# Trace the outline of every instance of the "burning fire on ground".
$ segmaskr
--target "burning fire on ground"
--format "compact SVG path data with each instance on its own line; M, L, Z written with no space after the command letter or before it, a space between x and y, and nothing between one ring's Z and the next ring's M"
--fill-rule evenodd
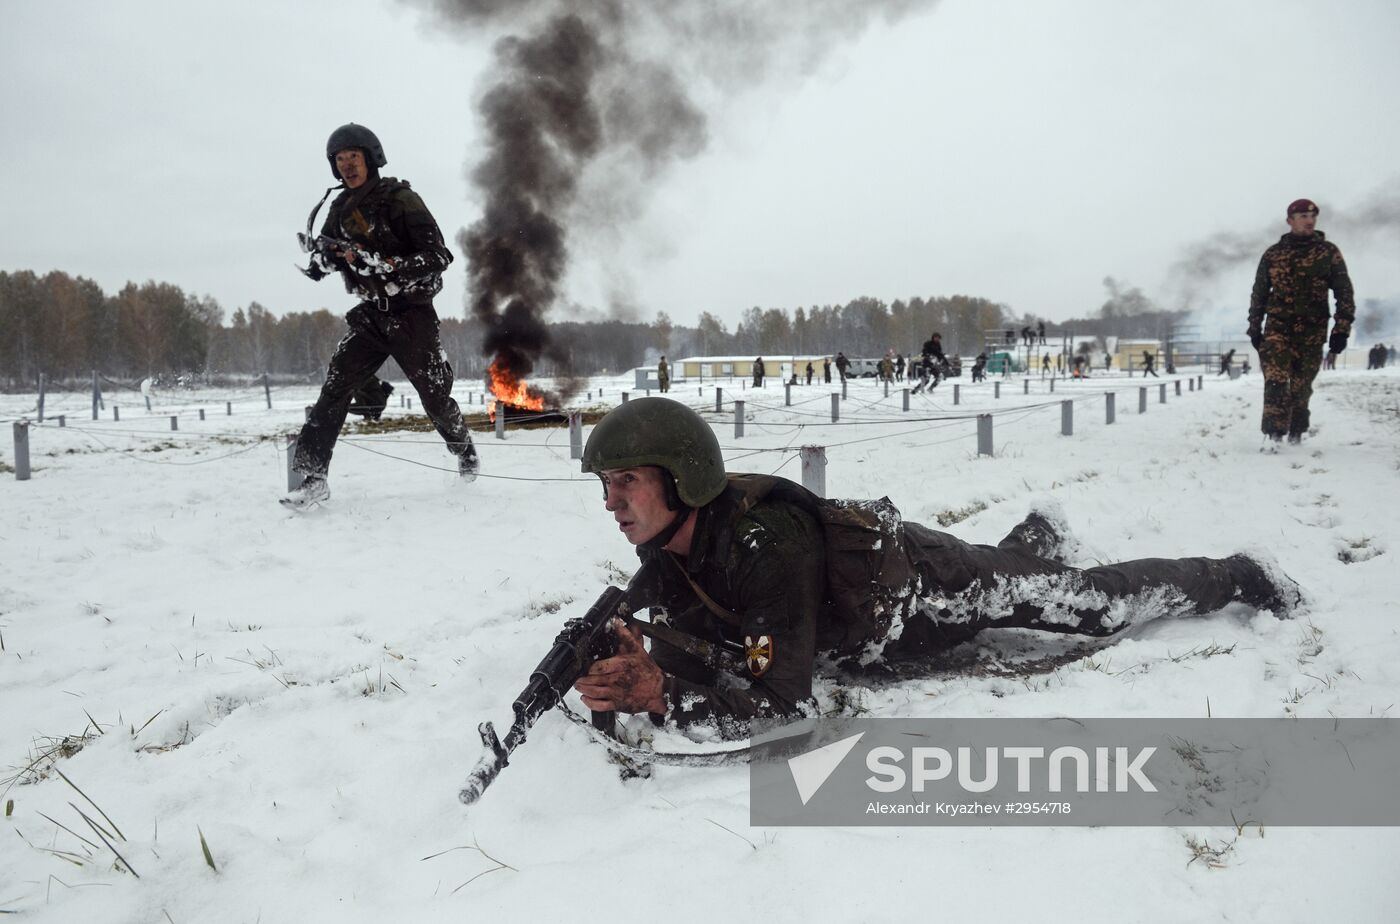
M493 397L488 403L488 414L493 423L496 416L498 402L520 410L541 411L545 408L544 395L528 386L505 367L500 357L497 357L489 368L489 390Z

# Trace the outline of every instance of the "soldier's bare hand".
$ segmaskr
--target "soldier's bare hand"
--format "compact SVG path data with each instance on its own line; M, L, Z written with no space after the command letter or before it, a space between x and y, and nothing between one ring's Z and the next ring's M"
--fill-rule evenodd
M665 713L665 703L663 695L664 674L647 653L642 643L640 633L628 628L619 620L614 620L618 643L618 652L615 656L597 661L574 685L586 706L595 711L615 710L630 713L650 712Z

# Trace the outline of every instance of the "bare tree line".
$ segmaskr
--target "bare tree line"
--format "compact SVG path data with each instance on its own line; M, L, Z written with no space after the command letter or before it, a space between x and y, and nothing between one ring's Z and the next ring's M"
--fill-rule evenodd
M40 276L28 271L0 272L0 382L12 389L32 388L42 372L50 382L85 381L93 371L112 378L185 377L204 381L269 374L284 379L317 379L346 329L342 315L324 309L275 315L256 301L227 315L215 299L185 293L177 286L161 282L130 283L111 296L90 280L56 271ZM970 355L982 351L986 332L1036 326L1034 315L1016 316L1006 305L975 296L957 295L885 300L863 296L842 304L746 309L732 332L713 312L702 312L694 326L675 323L664 310L650 322L617 320L559 321L550 324L553 347L534 369L536 375L616 373L655 360L656 356L828 354L879 356L889 349L910 355L936 330L949 352ZM1088 317L1047 327L1086 335L1159 336L1180 314L1160 311L1137 291L1113 286L1108 301ZM444 317L441 330L442 344L460 379L482 379L491 358L482 356L483 325L474 319ZM400 373L392 364L381 374L392 378Z

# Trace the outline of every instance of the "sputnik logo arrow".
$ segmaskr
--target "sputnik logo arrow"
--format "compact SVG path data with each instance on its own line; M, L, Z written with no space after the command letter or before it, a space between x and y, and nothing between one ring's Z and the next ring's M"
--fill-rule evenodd
M788 763L802 803L805 807L863 736L862 732L789 759Z

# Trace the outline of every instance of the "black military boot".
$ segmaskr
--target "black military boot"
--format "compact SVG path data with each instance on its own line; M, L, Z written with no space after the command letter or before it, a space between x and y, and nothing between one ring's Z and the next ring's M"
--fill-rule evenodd
M1289 618L1294 610L1303 603L1303 596L1298 584L1286 575L1274 562L1241 553L1229 557L1224 560L1236 584L1236 599L1260 610L1270 610L1277 618Z
M479 458L473 443L469 440L457 454L459 475L464 483L475 481L479 470Z

